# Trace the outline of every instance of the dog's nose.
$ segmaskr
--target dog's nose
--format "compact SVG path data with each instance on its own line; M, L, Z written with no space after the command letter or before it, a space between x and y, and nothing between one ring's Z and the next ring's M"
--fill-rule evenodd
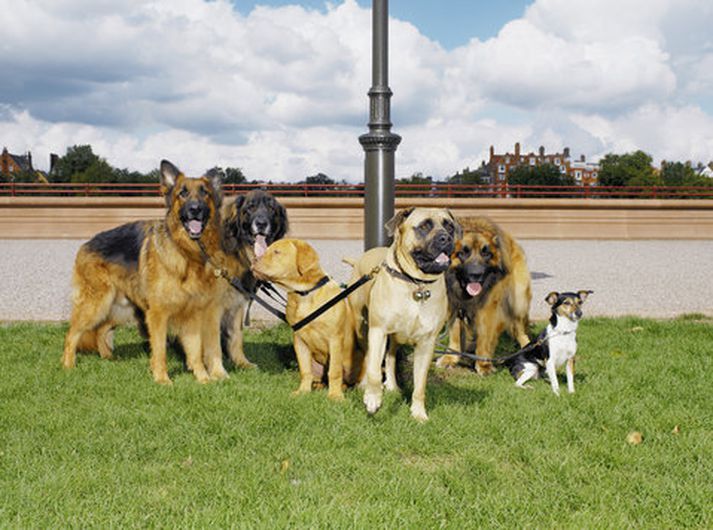
M268 224L267 220L263 219L256 219L254 223L256 228L258 232L264 232L268 226Z
M579 309L578 308L575 312L577 319L581 319L581 318L583 314L581 310Z
M193 202L188 204L187 209L188 213L192 218L196 218L200 216L202 212L202 207L200 203L196 202Z
M438 245L442 247L446 246L452 243L454 241L453 240L452 236L445 231L440 231L436 236L435 240Z

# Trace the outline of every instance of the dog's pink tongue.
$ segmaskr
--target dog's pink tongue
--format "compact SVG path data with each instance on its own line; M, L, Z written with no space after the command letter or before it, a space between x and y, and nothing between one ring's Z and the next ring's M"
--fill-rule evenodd
M480 293L482 289L482 285L478 282L469 282L466 288L467 293L471 296L476 296Z
M441 264L445 264L449 262L450 258L444 253L440 253L435 260L436 263Z
M201 222L197 220L192 220L188 222L188 228L191 234L194 235L199 235L202 231L202 226L203 228L202 222Z
M257 235L255 238L254 249L254 253L256 258L260 258L266 252L267 246L266 240L264 235Z

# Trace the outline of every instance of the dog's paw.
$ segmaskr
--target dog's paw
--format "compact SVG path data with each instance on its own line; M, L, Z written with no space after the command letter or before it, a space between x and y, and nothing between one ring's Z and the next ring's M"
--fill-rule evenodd
M436 360L436 367L443 368L448 368L456 366L458 362L458 356L454 355L443 355Z
M492 363L483 361L476 361L476 371L478 375L482 376L486 376L491 374L495 371Z
M383 385L385 390L389 392L398 391L400 390L397 383L391 379L387 378Z
M411 414L414 419L419 422L425 422L429 419L425 409L425 406L421 403L412 403L411 408Z
M233 363L236 368L245 369L250 370L259 368L258 367L258 365L246 359L243 359L239 360L233 360Z
M221 366L220 368L212 370L211 371L209 375L210 379L216 381L224 380L229 379L229 375L225 369Z
M157 384L169 386L173 384L172 380L170 378L167 374L163 375L154 375L154 380Z
M312 389L312 385L311 380L308 384L302 383L300 385L296 390L292 392L292 396L297 396L310 393Z
M367 390L364 395L363 401L369 414L374 414L378 411L381 406L382 402L382 398L379 394L375 392L371 392Z
M516 384L515 386L518 388L525 390L534 390L534 387L530 384L524 384L520 385Z
M340 388L339 390L334 391L330 390L327 395L328 399L339 402L345 400L345 398L343 393Z

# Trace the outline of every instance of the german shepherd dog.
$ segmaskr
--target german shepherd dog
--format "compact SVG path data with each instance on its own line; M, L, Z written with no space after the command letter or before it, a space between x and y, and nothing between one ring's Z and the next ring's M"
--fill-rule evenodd
M225 293L229 286L208 263L204 252L234 275L239 265L222 250L220 215L222 193L219 177L214 172L199 178L188 178L170 162L163 160L160 166L160 181L167 208L166 218L160 220L129 223L97 235L81 247L76 258L73 275L73 304L69 330L66 335L63 358L64 368L75 367L77 344L92 342L92 334L102 358L111 358L111 334L114 327L135 307L144 315L151 348L151 369L156 383L170 383L166 359L166 339L169 332L178 337L185 351L187 365L199 382L228 377L222 363L219 339L220 321L224 308Z
M252 263L263 255L267 247L275 241L284 237L289 227L286 209L270 194L261 190L252 190L246 194L237 196L234 201L226 202L222 208L223 238L225 250L239 261L242 274L239 279L245 288L254 291L256 287L256 281L250 269ZM221 340L224 353L231 359L235 366L244 367L255 367L244 355L243 342L243 322L248 300L245 296L233 288L226 292L225 303L227 310L223 316L221 328Z
M513 237L492 221L484 217L461 219L464 234L461 240L457 242L451 265L446 275L446 280L450 312L449 348L461 351L461 334L463 330L466 344L476 340L475 354L482 357L492 357L501 334L506 331L523 347L529 343L527 332L529 323L528 314L531 301L531 288L530 275L523 250ZM485 361L476 361L476 369L479 374L486 375L492 371L492 363ZM458 355L445 355L438 360L438 366L455 365L458 361Z

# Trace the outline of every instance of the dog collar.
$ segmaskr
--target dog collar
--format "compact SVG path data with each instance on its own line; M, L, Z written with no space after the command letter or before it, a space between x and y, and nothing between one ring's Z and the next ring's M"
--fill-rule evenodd
M414 278L403 272L392 268L385 263L382 265L389 274L398 279L414 284L418 286L416 290L412 294L413 299L418 302L426 302L431 296L431 290L424 288L424 285L433 283L437 280L423 280Z
M297 290L293 291L301 296L306 296L322 287L330 280L329 276L325 276L320 279L314 286L309 289L304 291L299 291Z

